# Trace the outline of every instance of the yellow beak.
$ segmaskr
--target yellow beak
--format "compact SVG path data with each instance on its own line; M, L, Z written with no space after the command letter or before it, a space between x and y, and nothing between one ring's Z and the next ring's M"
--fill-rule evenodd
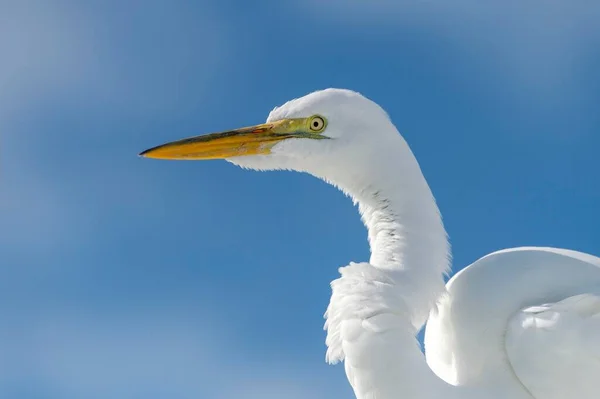
M197 160L220 159L249 155L269 154L273 146L280 141L291 138L309 138L322 139L327 137L306 131L306 119L301 118L297 119L288 119L222 132L192 137L168 143L148 149L139 155L148 158L179 160Z

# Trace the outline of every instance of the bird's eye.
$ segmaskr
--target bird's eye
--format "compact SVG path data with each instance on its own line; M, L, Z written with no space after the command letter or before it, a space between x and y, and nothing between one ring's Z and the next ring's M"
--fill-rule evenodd
M323 130L325 126L325 119L319 116L315 116L311 118L309 126L311 131L318 132L322 131Z

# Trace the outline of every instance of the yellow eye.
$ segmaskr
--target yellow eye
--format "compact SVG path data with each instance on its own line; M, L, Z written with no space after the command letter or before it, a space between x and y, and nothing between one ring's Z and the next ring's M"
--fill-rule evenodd
M319 116L315 116L311 118L309 125L310 130L315 132L319 132L323 130L324 129L326 124L324 118L323 118Z

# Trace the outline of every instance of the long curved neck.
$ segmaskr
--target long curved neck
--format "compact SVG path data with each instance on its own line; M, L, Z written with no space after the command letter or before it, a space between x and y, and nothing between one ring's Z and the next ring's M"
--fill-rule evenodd
M398 133L393 140L380 148L375 157L370 153L353 155L354 162L344 168L342 173L331 171L328 180L350 196L358 206L363 221L368 231L368 238L371 250L370 264L374 267L395 275L403 297L412 314L411 320L417 330L422 327L434 305L445 290L444 275L449 271L450 257L450 249L440 213L430 189L412 152L402 137ZM369 157L364 160L356 159L361 156Z
M399 136L380 148L377 154L354 154L354 160L344 168L326 171L327 180L352 197L357 204L368 233L371 250L370 264L352 264L341 270L342 277L332 283L333 293L326 315L327 343L328 347L327 358L331 364L344 359L347 376L359 399L375 397L383 399L410 398L433 398L449 387L433 373L426 363L417 343L416 334L445 290L444 276L449 266L449 245L438 208L416 160L403 139ZM362 156L368 159L355 159Z
M415 169L413 174L397 177L395 185L392 176L368 190L363 191L356 197L363 222L367 228L371 252L370 264L375 267L395 274L404 299L411 312L413 325L418 329L424 324L431 309L445 289L444 274L448 271L449 259L449 246L438 208L428 187L421 173Z

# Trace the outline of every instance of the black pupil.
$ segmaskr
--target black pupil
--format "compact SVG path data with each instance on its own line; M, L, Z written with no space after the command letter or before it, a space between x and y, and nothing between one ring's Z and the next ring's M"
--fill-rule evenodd
M313 125L316 129L319 125L319 123L316 119L313 123Z

